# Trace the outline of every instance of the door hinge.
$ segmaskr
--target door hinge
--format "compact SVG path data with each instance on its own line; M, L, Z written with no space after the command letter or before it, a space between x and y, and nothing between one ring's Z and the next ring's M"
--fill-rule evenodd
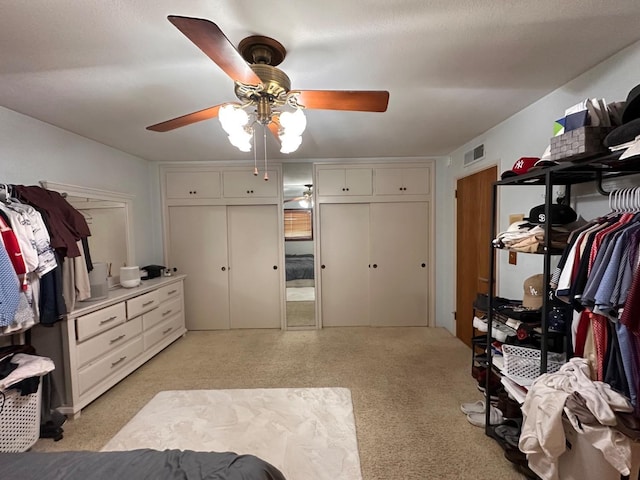
M458 198L457 195L457 188L454 192L454 198L458 199L456 198Z
M453 311L452 313L453 313L454 320L457 320L457 311Z

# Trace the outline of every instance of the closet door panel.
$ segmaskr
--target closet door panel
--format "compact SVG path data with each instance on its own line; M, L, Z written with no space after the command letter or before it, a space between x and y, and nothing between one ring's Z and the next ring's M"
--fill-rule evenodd
M371 326L424 326L428 324L427 313L428 249L428 202L407 203L381 203L371 204L371 266L370 272Z
M360 326L369 324L369 259L369 204L321 204L320 209L320 263L325 267L320 269L321 278L322 326Z
M280 272L278 243L280 238L278 227L278 210L276 205L264 205L260 206L228 206L228 240L229 244L230 320L231 328L281 328Z
M177 267L179 272L187 275L184 287L186 329L191 330L229 329L229 302L227 244L227 221L226 206L171 206L169 210L169 265Z

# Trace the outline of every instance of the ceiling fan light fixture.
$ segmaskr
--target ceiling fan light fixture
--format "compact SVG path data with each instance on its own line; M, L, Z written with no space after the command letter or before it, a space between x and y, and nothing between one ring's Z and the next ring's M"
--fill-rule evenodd
M285 111L280 114L280 123L283 129L285 134L289 135L299 136L303 133L305 129L307 124L306 117L301 109L297 108L293 112Z
M229 140L231 144L243 152L251 152L251 147L252 133L251 133L244 129L241 129L228 135Z
M281 145L280 153L291 153L296 151L301 144L303 138L299 135L295 135L285 133L280 135Z
M221 106L218 114L220 122L223 128L228 135L233 135L237 132L243 130L249 121L249 117L246 111L236 104L229 103Z

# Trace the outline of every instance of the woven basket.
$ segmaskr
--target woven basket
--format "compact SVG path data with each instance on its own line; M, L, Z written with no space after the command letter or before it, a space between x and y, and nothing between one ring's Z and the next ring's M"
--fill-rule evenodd
M41 391L41 385L36 392L28 395L22 396L19 389L8 389L0 392L0 452L9 453L25 452L36 443L40 435Z
M537 349L505 344L503 344L502 349L504 360L504 373L511 379L523 386L531 385L536 378L540 376L540 370L541 352ZM547 373L554 373L558 371L562 365L566 362L564 354L552 353L548 353L547 358Z

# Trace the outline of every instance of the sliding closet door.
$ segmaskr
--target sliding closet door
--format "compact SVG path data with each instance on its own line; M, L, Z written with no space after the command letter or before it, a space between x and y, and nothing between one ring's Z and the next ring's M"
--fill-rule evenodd
M228 233L229 255L230 320L231 328L281 328L281 313L279 249L278 210L277 205L260 205L258 206L228 206Z
M226 206L170 206L169 211L169 265L177 267L179 273L186 274L184 293L185 299L185 311L186 329L191 330L229 329L229 305L227 239L227 221Z
M323 204L319 206L320 214L320 260L322 320L323 326L360 326L369 324L369 205L365 204Z
M371 263L370 276L371 326L427 326L428 250L428 203L424 202L408 203L375 203L370 205Z

